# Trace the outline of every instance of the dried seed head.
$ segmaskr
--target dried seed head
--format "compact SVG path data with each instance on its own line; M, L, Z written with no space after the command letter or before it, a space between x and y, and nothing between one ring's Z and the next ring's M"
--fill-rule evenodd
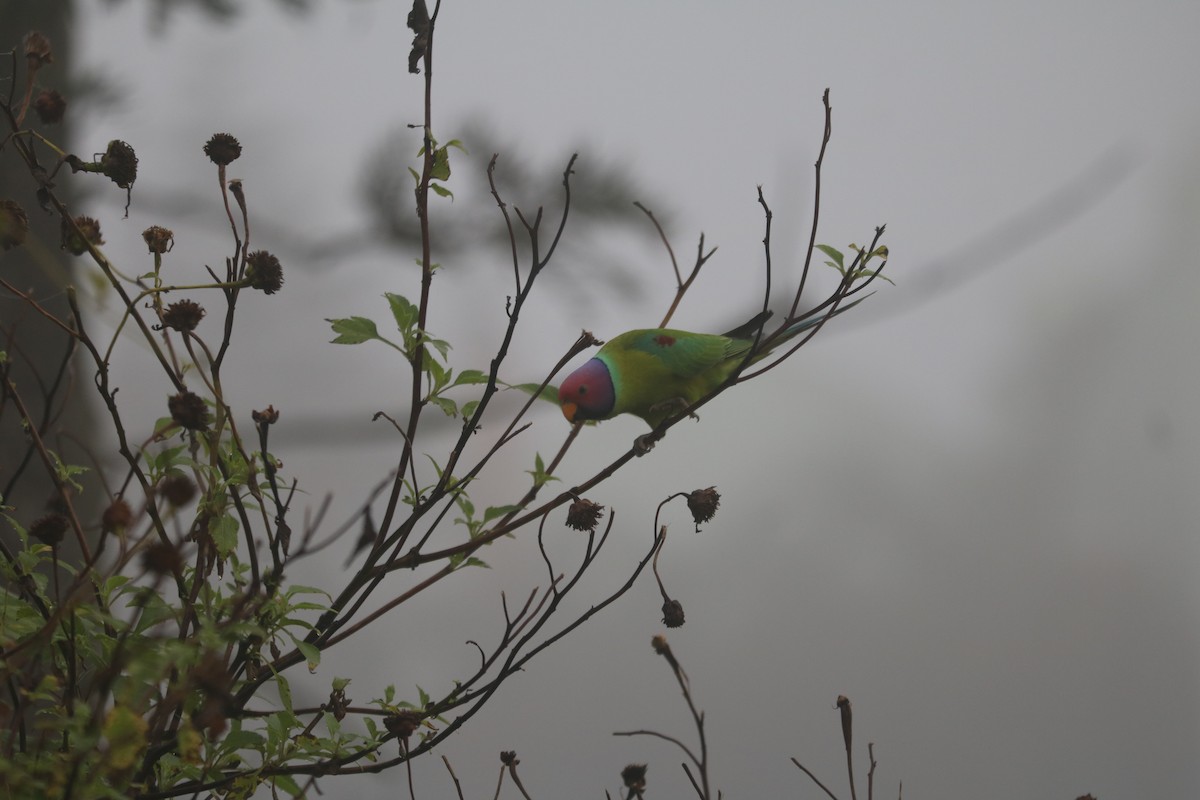
M670 653L670 648L665 636L659 634L652 637L652 646L656 654L663 655Z
M138 159L132 147L123 141L119 140L111 140L105 153L100 160L101 172L117 184L120 188L129 189L136 180Z
M196 328L206 312L199 304L191 300L186 299L170 304L164 311L162 319L164 326L180 332L192 331Z
M42 543L53 547L61 542L68 527L68 521L64 515L55 513L44 516L36 520L31 526L29 532L32 536Z
M155 225L147 228L142 234L143 238L147 245L150 253L155 253L160 254L168 252L173 248L173 231L164 227Z
M186 475L180 472L172 472L162 479L158 486L158 491L172 507L178 508L186 505L194 499L197 493L197 488L194 482Z
M134 516L128 503L121 498L117 498L106 508L102 515L101 522L102 530L107 533L122 533L131 523Z
M568 527L581 531L594 531L603 513L604 507L589 500L581 498L575 500L568 509L566 523Z
M99 223L96 219L86 216L79 216L74 218L74 227L64 218L61 225L61 247L74 255L78 256L88 252L88 244L96 246L104 244Z
M0 200L0 248L6 251L23 243L27 236L29 229L28 219L22 207L13 200Z
M45 35L38 31L31 31L25 35L23 42L24 48L24 54L31 70L36 70L43 65L53 62L54 58L50 41Z
M279 418L279 411L274 409L273 405L269 405L267 408L261 411L256 410L252 410L252 418L255 423L261 425L271 425L277 422Z
M500 759L503 765L507 767L511 767L519 765L520 762L515 751L502 751L500 754Z
M220 166L225 166L237 159L241 153L241 145L235 137L227 133L217 133L212 136L204 146L204 151L211 161Z
M621 776L624 786L629 789L638 792L644 792L646 785L646 780L647 764L630 764L623 768L621 772Z
M51 89L41 91L34 100L33 106L39 118L44 125L60 123L64 116L66 107L66 99L56 90Z
M247 257L247 265L246 276L251 287L267 294L272 294L280 289L283 284L282 268L278 259L270 253L264 250L258 250L250 253Z
M664 601L662 608L663 614L663 623L669 628L675 628L680 627L685 623L684 612L682 605L678 600L673 599L669 599Z
M712 519L719 507L720 496L713 486L708 488L694 491L688 495L687 504L697 526Z
M168 400L168 406L172 419L182 427L188 430L199 431L207 430L209 423L209 411L202 398L188 390L172 396Z

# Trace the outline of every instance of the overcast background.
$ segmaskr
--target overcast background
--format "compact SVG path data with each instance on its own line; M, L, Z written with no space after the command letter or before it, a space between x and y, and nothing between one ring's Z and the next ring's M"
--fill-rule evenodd
M763 218L754 193L760 183L775 212L776 287L793 280L807 230L825 87L835 107L819 241L845 247L887 223L892 286L837 321L783 368L722 397L590 497L618 510L613 545L572 608L585 609L622 580L650 539L655 505L670 492L717 485L722 510L698 535L677 500L662 568L690 621L669 637L708 720L713 784L730 797L821 796L788 759L794 755L847 798L835 697L853 699L860 768L875 741L880 795L937 798L1179 798L1200 796L1200 381L1197 377L1200 191L1199 4L1182 2L822 3L446 1L436 32L436 134L447 140L478 124L510 144L528 169L557 173L578 148L577 181L619 164L665 220L680 259L690 260L700 231L719 249L674 320L680 328L717 331L749 317L761 299ZM75 149L100 152L111 137L130 140L142 161L128 222L114 189L91 200L117 263L148 264L139 232L150 223L174 228L178 242L167 263L192 276L228 254L213 172L200 147L214 131L235 133L246 149L230 173L245 180L259 245L283 258L287 282L281 295L246 297L233 384L244 415L271 402L282 411L277 452L317 502L327 489L344 515L395 462L400 443L368 422L374 410L403 411L403 367L383 348L336 348L323 317L387 315L381 292L417 293L413 256L369 249L312 256L310 244L364 226L361 186L380 144L393 137L389 160L415 164L421 79L407 74L406 3L324 0L303 16L257 1L228 26L187 11L158 28L145 2L80 2L81 68L118 90L115 106L90 106ZM612 738L611 732L649 727L694 741L671 673L648 645L660 628L657 590L648 574L625 598L511 680L488 707L437 753L450 758L469 798L491 797L501 749L518 750L524 783L535 798L617 796L624 764L648 761L650 797L689 797L678 753L661 740ZM546 579L529 531L483 554L495 569L464 574L325 658L314 686L349 675L351 698L363 704L394 682L403 695L442 692L479 657L464 640L495 637L501 589L518 598ZM673 291L669 262L646 226L573 242L526 313L506 379L539 380L583 327L602 337L657 323ZM452 342L455 367L485 367L512 287L507 251L493 247L442 260L430 330ZM561 471L566 486L584 480L644 430L632 417L585 431ZM566 425L548 405L480 501L502 502L518 490L536 451L553 452ZM397 797L398 773L322 783L326 796ZM439 759L416 762L418 797L452 797L454 789ZM339 587L344 549L294 575L301 582ZM467 142L449 187L465 189L491 156ZM141 351L125 349L124 383L134 385ZM552 194L511 198L527 209L560 201ZM168 385L145 392L152 420ZM459 208L439 201L434 226Z

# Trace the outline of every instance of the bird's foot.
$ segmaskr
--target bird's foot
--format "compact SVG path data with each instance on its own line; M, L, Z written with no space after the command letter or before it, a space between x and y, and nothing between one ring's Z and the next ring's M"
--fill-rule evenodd
M651 406L649 410L651 413L666 412L670 414L688 410L690 405L686 399L681 396L662 401ZM698 415L689 411L688 416L698 421L699 419Z
M638 457L644 456L653 448L659 437L653 432L637 436L634 442L633 449Z

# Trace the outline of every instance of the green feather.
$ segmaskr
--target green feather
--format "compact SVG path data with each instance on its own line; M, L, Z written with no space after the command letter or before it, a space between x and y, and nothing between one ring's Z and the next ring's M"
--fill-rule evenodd
M654 429L664 420L682 410L681 400L688 408L720 387L743 363L771 312L764 312L725 334L704 334L672 329L637 329L618 335L605 344L596 355L608 368L612 380L615 400L609 417L627 413L639 416ZM763 359L776 347L825 319L829 315L821 315L796 324L754 355L750 363ZM848 309L862 300L840 307L835 314Z

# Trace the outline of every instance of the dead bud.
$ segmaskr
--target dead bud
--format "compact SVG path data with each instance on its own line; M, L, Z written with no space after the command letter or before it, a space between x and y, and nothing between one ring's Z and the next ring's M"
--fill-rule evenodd
M181 332L186 332L194 330L205 315L205 309L192 300L184 299L171 304L164 310L162 320L165 327Z
M143 568L148 572L163 576L180 574L183 566L183 561L178 548L169 543L161 541L153 541L142 553L141 559Z
M639 793L644 791L646 786L646 780L647 764L630 764L622 769L621 776L623 783L626 788Z
M138 159L132 147L122 140L111 140L105 153L100 160L100 171L109 178L121 188L129 189L136 180Z
M156 225L149 227L143 231L142 236L148 247L150 253L162 254L170 251L173 247L173 231L164 227Z
M54 59L50 40L39 31L31 31L23 38L24 53L31 71L35 71L45 64L52 63Z
M269 405L267 408L261 411L256 410L252 410L252 419L258 425L272 425L278 421L280 414L278 410L274 409L273 405Z
M38 519L30 526L29 534L42 543L52 547L56 546L61 542L68 527L68 521L65 516L56 513L44 516Z
M173 421L185 429L195 431L202 431L207 429L209 424L209 411L203 399L188 390L172 396L168 398L168 407Z
M421 722L421 714L411 710L402 710L384 718L385 728L399 739L406 740L417 730Z
M172 507L178 508L186 505L194 499L197 493L197 488L194 482L186 475L180 472L172 472L162 479L158 486L158 491Z
M107 533L123 533L132 522L133 514L129 504L121 498L115 498L102 514L101 521L102 530Z
M576 530L590 532L594 531L603 513L604 507L584 498L579 498L572 503L568 510L566 522L567 526Z
M215 133L204 146L204 151L211 161L219 166L225 166L237 159L241 153L241 145L235 137L227 133Z
M251 287L267 294L272 294L281 289L283 282L282 267L277 257L264 250L251 252L247 257L246 277Z
M687 505L697 526L712 519L719 507L720 496L713 486L708 488L692 491L687 498Z
M99 222L95 219L87 216L78 216L73 219L74 226L64 217L61 226L61 247L77 257L89 251L89 244L96 246L104 244Z
M57 90L50 89L41 91L34 100L33 106L39 118L43 124L55 124L61 122L65 114L66 100Z
M663 623L669 628L675 628L680 627L685 623L684 611L680 601L673 599L668 599L664 601L662 608L663 614Z
M839 695L836 702L836 705L840 712L842 730L846 749L849 751L852 745L852 709L850 701L845 695Z
M503 765L510 768L517 766L520 762L515 751L502 751L500 755L500 759Z

